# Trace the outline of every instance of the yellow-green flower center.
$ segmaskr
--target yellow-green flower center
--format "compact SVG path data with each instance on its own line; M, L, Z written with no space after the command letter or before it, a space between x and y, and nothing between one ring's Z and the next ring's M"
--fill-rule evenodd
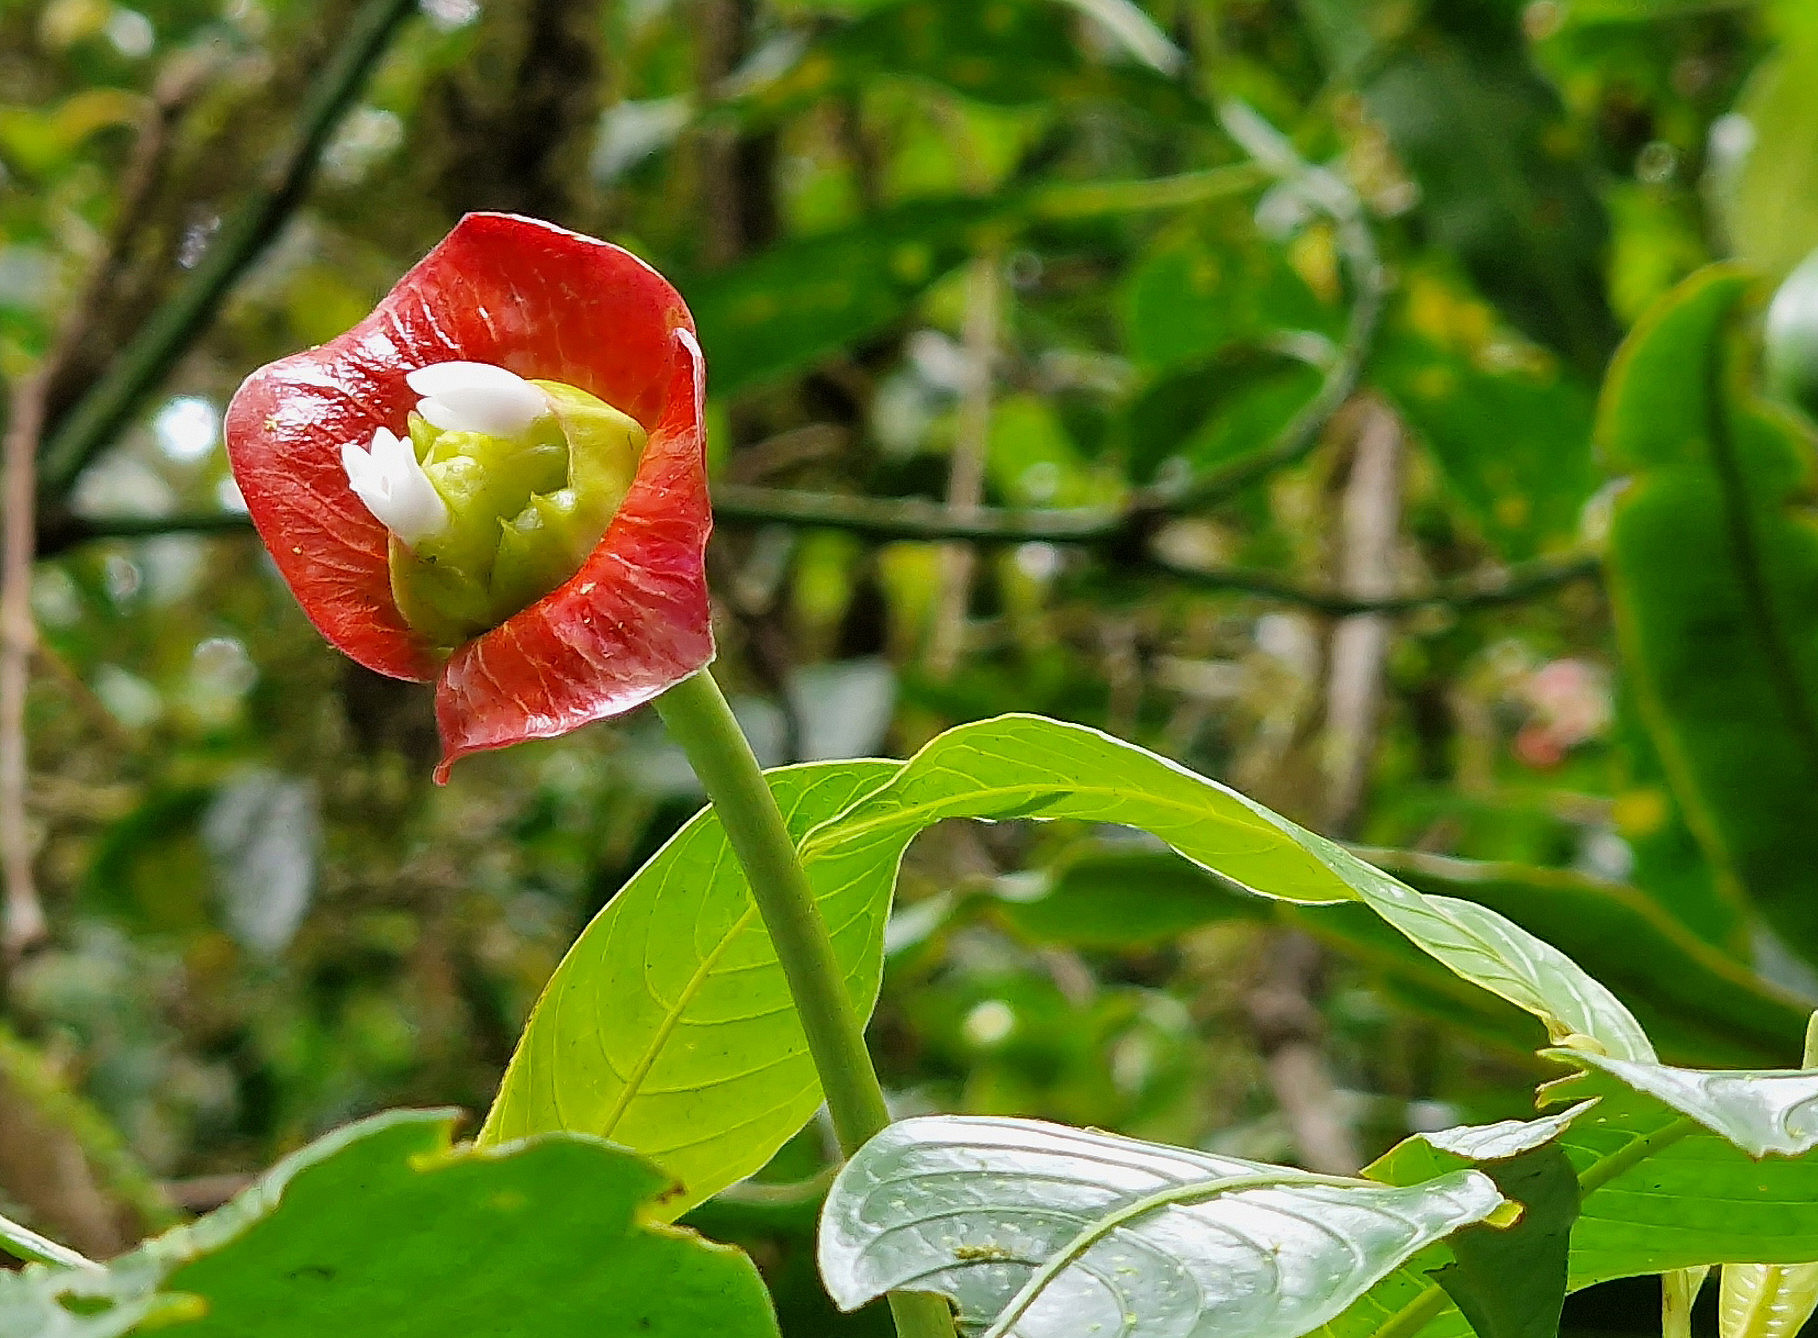
M373 507L393 530L389 552L391 587L398 606L410 626L447 650L495 627L570 579L598 544L631 485L646 438L645 430L627 415L580 389L554 381L533 381L549 407L520 429L503 435L461 427L439 428L417 411L409 416L408 443L422 474L447 511L439 529L423 523L407 531ZM441 420L459 422L463 415L442 412ZM436 413L433 401L419 407Z

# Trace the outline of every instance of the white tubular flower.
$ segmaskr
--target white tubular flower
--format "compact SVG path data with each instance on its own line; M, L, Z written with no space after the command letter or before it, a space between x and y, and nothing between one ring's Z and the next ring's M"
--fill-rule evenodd
M449 509L416 458L413 445L383 426L376 430L369 450L352 441L342 447L342 462L351 487L372 514L408 547L438 536L449 526Z
M421 367L405 377L410 388L423 398L416 409L428 423L444 431L470 431L498 437L518 437L551 411L548 397L532 383L497 365L477 362L453 361Z

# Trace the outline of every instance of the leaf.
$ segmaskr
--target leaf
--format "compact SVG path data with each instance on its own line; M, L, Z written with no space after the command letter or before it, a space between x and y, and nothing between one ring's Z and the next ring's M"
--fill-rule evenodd
M1555 1338L1567 1287L1569 1234L1579 1209L1580 1191L1574 1168L1557 1140L1591 1103L1583 1103L1551 1117L1456 1128L1420 1134L1394 1149L1364 1174L1391 1184L1412 1185L1473 1165L1481 1165L1506 1198L1523 1205L1519 1222L1499 1228L1473 1226L1457 1233L1445 1243L1452 1259L1432 1271L1432 1277L1467 1316L1478 1338ZM1416 1259L1408 1271L1418 1271L1422 1262Z
M8 1338L112 1338L144 1324L199 1338L405 1337L453 1332L694 1337L700 1333L756 1338L777 1334L764 1287L748 1257L678 1229L645 1225L646 1205L665 1190L665 1178L625 1150L571 1134L489 1151L450 1148L453 1112L394 1111L345 1127L290 1156L221 1211L148 1242L103 1270L33 1267L0 1277L0 1334Z
M1734 255L1778 277L1790 272L1818 243L1818 116L1814 116L1814 73L1818 71L1818 41L1791 42L1763 61L1750 78L1730 118L1725 118L1713 132L1712 196Z
M1499 351L1505 365L1483 366L1472 350L1449 348L1412 334L1388 343L1372 362L1372 380L1391 395L1409 423L1423 439L1456 496L1496 549L1510 559L1524 559L1574 536L1582 508L1598 484L1591 460L1592 397L1584 387L1564 375L1552 359L1527 346L1531 357L1516 362L1506 345Z
M1609 992L1560 953L1497 914L1471 903L1421 894L1228 788L1137 747L1091 729L1033 716L1011 715L952 729L927 745L891 781L812 834L803 845L805 859L826 863L830 885L867 882L874 896L887 901L896 865L916 832L947 817L1073 819L1138 826L1246 891L1297 902L1361 901L1457 974L1541 1018L1557 1038L1576 1032L1596 1037L1611 1053L1651 1059L1654 1052L1637 1022Z
M1756 1158L1773 1154L1798 1158L1818 1146L1818 1070L1695 1070L1635 1062L1580 1051L1555 1049L1547 1053L1563 1060L1595 1069L1691 1118Z
M709 361L715 394L728 394L796 372L883 331L907 312L917 296L965 257L967 232L1003 208L1001 201L922 201L829 234L784 242L729 269L685 283Z
M1818 902L1810 894L1809 835L1818 823L1818 527L1809 508L1813 438L1791 418L1749 401L1726 365L1725 327L1750 286L1747 277L1718 266L1688 279L1639 324L1614 365L1599 412L1599 442L1612 464L1633 474L1615 504L1609 546L1609 586L1628 679L1686 819L1725 881L1748 894L1795 949L1818 950Z
M1512 919L1529 932L1558 947L1619 996L1641 1022L1653 1043L1680 1062L1770 1064L1797 1053L1811 1004L1701 940L1663 910L1651 892L1570 871L1499 862L1480 862L1408 852L1372 849L1359 852L1367 859L1424 892L1448 894L1477 902Z
M1477 37L1426 30L1385 63L1365 90L1366 102L1421 187L1420 217L1432 248L1461 259L1478 286L1529 335L1555 348L1586 373L1598 371L1616 339L1616 324L1605 303L1602 264L1608 226L1595 190L1579 159L1558 151L1567 131L1557 95L1530 67L1513 7L1496 7L1508 17L1488 18L1490 6L1470 8L1495 31Z
M1321 379L1317 370L1305 363L1266 357L1238 346L1207 359L1173 368L1150 385L1131 405L1127 419L1129 468L1133 479L1149 482L1168 459L1184 459L1199 473L1264 448L1315 395Z
M1503 1201L1486 1175L1462 1170L1414 1188L1375 1188L1272 1166L1027 1120L941 1116L895 1123L859 1151L835 1180L822 1221L820 1256L823 1279L839 1305L850 1309L890 1289L937 1290L955 1298L963 1323L994 1321L987 1333L1022 1338L1088 1334L1296 1338L1335 1315L1378 1278L1430 1242L1493 1213Z
M1276 248L1258 244L1246 217L1242 231L1232 234L1234 214L1177 226L1151 247L1127 281L1124 297L1126 348L1136 362L1159 370L1209 358L1239 340L1256 340L1288 330L1336 333L1339 311L1322 302Z
M78 1252L5 1217L0 1217L0 1250L18 1260L79 1269L97 1269L101 1266Z
M1582 1196L1571 1239L1568 1286L1573 1291L1612 1279L1694 1268L1744 1257L1787 1266L1818 1258L1818 1120L1818 1072L1700 1072L1622 1062L1576 1050L1551 1052L1586 1071L1548 1089L1553 1097L1596 1101L1576 1108L1557 1142L1571 1158ZM1450 1311L1449 1301L1411 1265L1389 1276L1328 1329L1328 1338L1368 1338L1393 1316L1416 1312L1435 1319ZM1452 1164L1436 1158L1422 1137L1405 1141L1370 1168L1371 1177L1398 1184L1417 1182ZM1748 1149L1773 1143L1795 1151L1758 1158ZM1442 1324L1419 1331L1428 1336L1461 1331Z
M1613 1053L1651 1059L1647 1038L1621 1004L1562 955L1501 917L1469 903L1423 896L1222 785L1094 730L1029 716L1009 716L948 731L907 762L822 763L770 773L861 1017L869 1017L880 982L884 932L900 858L918 831L944 818L1073 818L1141 827L1243 888L1291 901L1359 900L1455 973L1541 1017L1555 1036L1592 1035ZM484 1144L553 1129L573 1129L612 1138L647 1157L683 1184L663 1209L678 1214L759 1168L817 1109L821 1092L781 970L716 820L708 813L694 819L622 890L573 945L532 1014L480 1138Z
M1719 1338L1794 1338L1818 1307L1818 1264L1788 1266L1734 1263L1723 1266L1720 1289L1719 1312Z
M1447 1243L1456 1260L1435 1275L1471 1324L1478 1338L1557 1338L1566 1293L1569 1234L1579 1209L1579 1187L1571 1162L1563 1149L1549 1143L1485 1168L1503 1196L1524 1206L1521 1221L1506 1230L1474 1225L1457 1233Z
M683 1186L657 1208L671 1218L758 1169L810 1118L822 1099L818 1080L780 967L716 817L706 810L691 820L625 886L579 937L550 980L525 1029L479 1138L486 1145L554 1129L578 1130L622 1142L659 1166ZM820 904L855 1004L868 1017L881 979L881 934L889 902L854 884L824 894ZM773 770L768 779L792 831L799 836L893 774L898 763L844 761Z

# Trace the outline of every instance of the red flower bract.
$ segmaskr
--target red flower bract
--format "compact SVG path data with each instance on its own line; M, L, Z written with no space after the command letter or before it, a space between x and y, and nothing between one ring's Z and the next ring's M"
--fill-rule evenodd
M497 214L470 214L353 329L323 346L270 363L246 379L225 416L229 458L252 519L302 608L329 641L370 670L401 678L437 681L436 710L444 751L438 781L460 755L566 731L634 709L713 659L704 556L711 520L704 461L704 368L688 309L675 289L649 266L617 247L536 220ZM417 399L404 380L418 366L456 360L496 363L524 377L562 381L586 390L634 417L650 434L632 486L598 546L572 579L440 662L432 647L406 624L393 599L387 566L388 532L351 490L340 458L344 442L367 442L381 425L401 432Z

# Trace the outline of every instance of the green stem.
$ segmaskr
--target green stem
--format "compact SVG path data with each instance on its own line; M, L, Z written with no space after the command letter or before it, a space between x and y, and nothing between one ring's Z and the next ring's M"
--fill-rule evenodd
M817 1070L841 1148L849 1156L891 1121L865 1039L862 1022L849 994L796 847L760 767L720 688L705 668L668 690L655 704L671 736L685 752L711 802L746 877L785 976ZM930 1294L898 1293L889 1298L900 1338L954 1338L952 1322L945 1301Z

